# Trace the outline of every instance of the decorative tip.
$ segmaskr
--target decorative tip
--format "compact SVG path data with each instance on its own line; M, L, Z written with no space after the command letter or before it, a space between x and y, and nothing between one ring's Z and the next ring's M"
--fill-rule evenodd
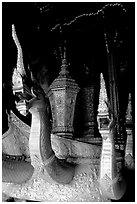
M12 24L12 32L15 32L15 26L16 25Z
M62 54L64 54L63 58L66 59L66 39L64 42L64 53Z
M15 41L15 45L17 42L17 36L15 26L16 25L12 24L12 34L13 40ZM17 45L16 44L16 46L17 46Z
M63 64L67 65L67 59L66 55L67 57L66 52L66 39L64 42L64 47L62 59L62 65L65 65Z
M108 100L106 88L104 78L102 72L100 75L100 93L99 98L98 113L101 114L105 114L105 115L109 113L108 106L107 107L108 101Z
M69 73L67 69L68 67L67 59L66 48L66 40L64 43L64 51L62 61L61 70L60 74L63 75L68 75L68 73Z

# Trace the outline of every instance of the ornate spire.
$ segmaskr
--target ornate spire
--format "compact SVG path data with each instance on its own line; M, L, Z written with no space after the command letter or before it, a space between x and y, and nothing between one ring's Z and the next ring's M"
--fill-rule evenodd
M61 71L60 71L59 75L65 75L65 76L69 74L69 71L67 70L68 66L66 54L66 40L64 43L64 51L62 59Z
M108 100L106 88L104 78L102 72L100 75L100 90L99 101L98 110L98 114L104 115L105 113L105 115L108 114L109 110L108 109L108 105L107 107Z

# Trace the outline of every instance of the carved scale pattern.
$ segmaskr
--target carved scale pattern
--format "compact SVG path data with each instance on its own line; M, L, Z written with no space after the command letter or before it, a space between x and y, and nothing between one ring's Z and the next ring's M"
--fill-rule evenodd
M35 172L31 180L26 183L21 185L17 185L4 183L3 186L3 193L7 194L12 197L16 197L22 199L32 200L39 201L51 201L55 202L64 201L70 202L77 201L89 202L87 201L94 202L101 202L109 201L109 200L102 197L97 180L98 174L98 167L93 166L89 165L86 169L89 168L91 173L90 174L83 170L80 174L76 175L70 185L64 185L58 184L52 181L52 184L51 182L47 182L42 179L43 175L42 171L40 172L41 167L35 171ZM84 166L81 168L83 169L86 167Z

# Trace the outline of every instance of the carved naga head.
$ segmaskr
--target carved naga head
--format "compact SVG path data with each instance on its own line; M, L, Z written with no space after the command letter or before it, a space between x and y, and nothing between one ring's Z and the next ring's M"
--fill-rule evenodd
M44 92L37 82L34 78L31 71L28 68L28 70L30 73L30 77L27 75L24 67L23 60L23 55L21 46L16 33L15 27L16 26L12 25L12 36L17 48L17 64L13 71L12 80L12 86L13 94L15 95L16 99L16 105L19 106L26 107L26 110L25 108L20 109L20 113L25 116L26 116L28 112L28 108L27 108L31 102L35 99L38 99L39 94L44 94Z
M98 126L100 133L101 133L108 130L112 128L114 124L113 115L110 104L108 99L106 87L104 78L102 72L100 75L100 93L99 98L98 113L97 118Z

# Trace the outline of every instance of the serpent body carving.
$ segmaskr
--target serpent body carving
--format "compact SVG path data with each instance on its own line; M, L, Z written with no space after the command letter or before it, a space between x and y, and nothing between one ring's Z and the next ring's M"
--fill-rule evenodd
M29 110L31 112L32 116L32 120L30 136L29 144L30 154L31 156L35 155L40 158L44 165L45 169L52 179L59 183L66 184L71 182L73 178L75 172L75 168L73 164L68 163L64 160L61 160L56 157L55 154L52 149L51 144L50 133L51 135L50 128L48 115L47 106L45 100L45 99L41 93L39 96L40 99L36 98L28 105L31 106Z

